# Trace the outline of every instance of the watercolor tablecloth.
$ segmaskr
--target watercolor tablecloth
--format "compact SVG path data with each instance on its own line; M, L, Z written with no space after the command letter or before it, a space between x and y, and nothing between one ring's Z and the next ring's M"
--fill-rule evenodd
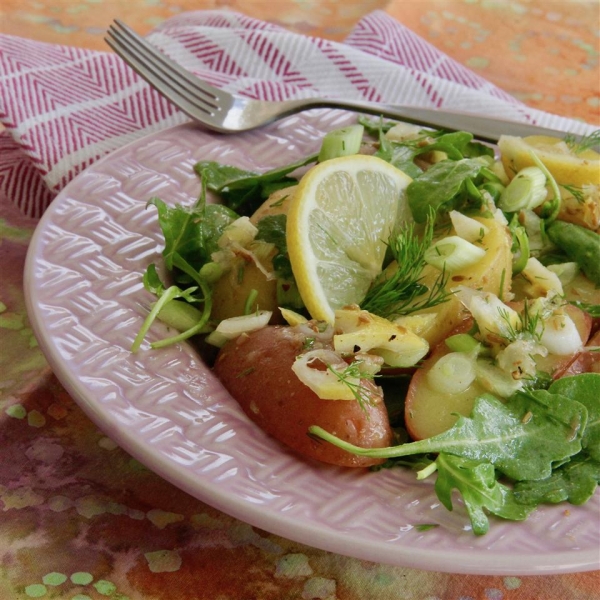
M37 214L63 184L94 158L90 155L66 165L47 153L35 156L36 145L23 135L25 118L13 122L14 112L3 119L10 134L2 134L0 220L0 457L0 598L135 599L287 600L293 598L331 600L378 599L427 600L444 599L520 600L547 599L590 600L599 596L598 573L519 577L453 575L375 564L321 551L263 532L217 511L171 486L124 452L83 414L52 374L29 328L22 288L23 267L28 244L37 221L18 210L13 200L18 197L26 213ZM163 104L162 124L178 122L179 116ZM509 96L490 86L499 101L512 103ZM486 86L485 80L473 76L473 86ZM22 165L22 171L14 176L15 163ZM447 68L461 70L451 61L446 62ZM456 18L457 28L469 23ZM584 117L594 125L594 115ZM23 153L32 160L22 162Z

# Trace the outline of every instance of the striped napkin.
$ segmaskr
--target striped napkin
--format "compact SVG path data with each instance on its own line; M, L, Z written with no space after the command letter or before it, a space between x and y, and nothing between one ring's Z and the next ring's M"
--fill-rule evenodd
M148 35L149 40L182 65L218 87L256 99L275 100L319 95L464 110L537 123L550 127L584 133L590 129L587 125L529 108L453 60L383 12L375 11L362 19L344 43L293 34L280 27L233 12L205 11L182 14L165 22ZM145 83L116 54L48 44L2 34L0 38L0 120L6 129L0 133L0 199L13 202L28 216L39 217L51 201L69 181L98 158L141 136L189 120Z

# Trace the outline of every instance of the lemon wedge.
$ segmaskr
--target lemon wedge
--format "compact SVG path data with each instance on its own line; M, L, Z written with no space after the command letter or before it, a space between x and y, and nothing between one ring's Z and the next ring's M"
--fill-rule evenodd
M531 155L532 150L547 168L558 184L580 187L586 185L600 185L600 154L591 149L586 149L578 153L562 139L548 136L531 136L523 138L511 136L502 136L498 142L503 164L507 174L512 179L517 172L526 167L535 165Z
M334 324L335 310L348 305L360 303L375 277L380 273L390 234L396 225L412 219L409 208L404 200L404 191L412 179L403 172L381 159L366 155L352 155L327 160L310 169L301 180L294 195L287 221L287 237L289 258L302 300L313 318Z

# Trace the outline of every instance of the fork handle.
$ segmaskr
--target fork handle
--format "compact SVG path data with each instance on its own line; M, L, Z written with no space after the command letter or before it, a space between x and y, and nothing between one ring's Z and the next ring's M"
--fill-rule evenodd
M408 106L367 103L355 101L320 99L315 99L314 106L348 109L389 118L398 119L413 124L444 129L451 131L467 131L473 133L476 138L484 141L497 142L501 135L510 135L524 137L534 135L544 135L562 138L568 133L576 133L544 127L529 123L490 117L464 112ZM580 131L587 126L583 122ZM304 108L307 100L303 100ZM581 134L574 137L580 138Z

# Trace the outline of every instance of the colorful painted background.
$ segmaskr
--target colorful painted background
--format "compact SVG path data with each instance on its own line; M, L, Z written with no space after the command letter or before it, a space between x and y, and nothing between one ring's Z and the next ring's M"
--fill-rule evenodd
M223 514L181 492L151 472L121 450L86 417L53 376L28 327L22 288L22 272L27 245L36 223L24 218L0 197L0 599L125 600L591 600L600 597L599 573L528 577L480 577L445 574L385 566L323 552L264 532ZM361 16L376 9L384 10L453 57L531 106L600 125L599 39L600 5L597 1L425 0L322 0L143 0L113 1L3 0L0 6L0 32L61 44L107 49L101 37L111 20L117 16L143 33L171 15L193 9L230 8L306 34L342 40Z

